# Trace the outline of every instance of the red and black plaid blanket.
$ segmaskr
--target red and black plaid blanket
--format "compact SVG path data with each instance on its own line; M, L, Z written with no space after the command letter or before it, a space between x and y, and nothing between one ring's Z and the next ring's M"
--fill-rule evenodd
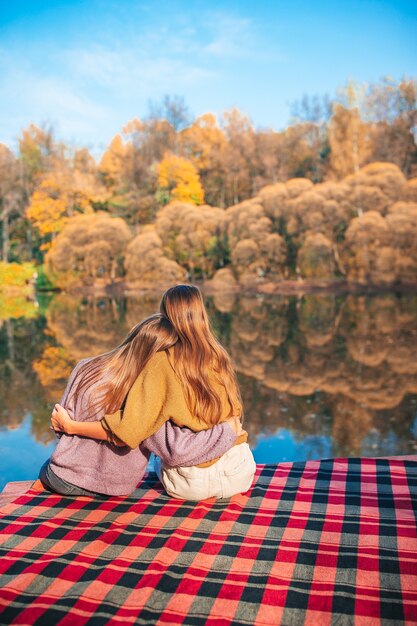
M0 623L72 626L109 624L190 625L247 625L354 624L417 624L417 462L406 460L346 459L260 466L251 492L225 501L206 500L197 504L173 499L164 494L153 473L146 478L132 497L103 499L61 497L33 489L2 509L0 543Z

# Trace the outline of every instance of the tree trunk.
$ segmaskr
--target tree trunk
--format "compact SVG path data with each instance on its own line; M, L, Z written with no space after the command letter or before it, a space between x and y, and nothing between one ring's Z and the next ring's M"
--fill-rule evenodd
M3 202L3 209L1 217L2 227L2 243L1 247L2 251L2 260L7 263L9 259L10 242L9 218L11 211L11 207Z
M343 266L340 257L338 249L336 244L334 244L333 247L334 258L336 263L336 265L340 273L344 276L346 276L346 271Z
M5 321L7 337L8 360L14 364L16 356L15 355L15 350L14 331L11 319Z
M110 274L111 282L114 283L116 278L117 270L117 260L115 259L113 259L111 263L111 267Z
M235 205L238 204L239 200L238 195L238 180L237 175L234 175L233 178L233 202Z
M9 217L6 211L2 219L2 260L7 263L9 259L10 242L9 237L9 224L8 217Z

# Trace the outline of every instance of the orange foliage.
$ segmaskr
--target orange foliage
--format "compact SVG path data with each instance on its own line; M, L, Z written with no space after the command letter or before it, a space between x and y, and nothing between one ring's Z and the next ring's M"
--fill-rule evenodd
M107 183L113 184L121 179L123 171L125 168L125 160L127 153L127 148L122 138L118 133L112 140L108 148L104 153L99 166L99 170L104 176Z
M64 227L68 220L67 211L67 198L65 194L57 181L46 178L39 186L32 196L30 205L28 207L26 213L29 219L39 231L42 237L60 232ZM40 247L44 250L50 248L50 242L46 242Z
M53 170L44 177L34 192L26 211L27 216L38 230L42 238L47 239L40 248L47 251L51 246L51 238L63 230L70 217L76 213L91 213L96 203L104 202L108 195L98 182L94 172L82 170L75 168L71 169L67 167L61 161L56 161Z
M158 183L162 194L167 194L168 200L177 200L192 203L198 205L202 204L204 200L204 191L201 185L198 172L190 160L174 155L168 155L158 164Z
M73 368L74 364L63 347L47 346L44 350L40 359L34 361L32 367L37 374L41 385L47 389L48 399L52 401L58 401L62 388L62 381L67 380Z

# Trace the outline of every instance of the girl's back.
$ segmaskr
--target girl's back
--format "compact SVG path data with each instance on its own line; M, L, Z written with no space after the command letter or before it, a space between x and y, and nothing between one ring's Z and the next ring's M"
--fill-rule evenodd
M141 448L131 449L127 447L119 447L106 441L99 441L77 436L62 435L50 460L51 467L55 474L64 480L87 490L110 495L124 495L133 491L146 469L148 457ZM94 410L95 404L92 400L97 400L99 381L89 387L80 395L75 394L80 370L89 359L85 359L76 365L69 380L68 384L60 403L65 407L72 418L77 421L96 421L105 416L100 410Z

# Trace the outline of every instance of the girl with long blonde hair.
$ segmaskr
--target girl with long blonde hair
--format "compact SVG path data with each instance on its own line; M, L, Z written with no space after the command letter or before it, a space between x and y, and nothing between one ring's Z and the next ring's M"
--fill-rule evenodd
M229 356L213 334L199 289L191 285L178 285L167 290L162 297L160 313L172 326L179 339L173 345L156 353L149 359L131 387L123 407L92 424L72 423L57 407L53 424L56 429L74 434L122 443L134 449L169 421L181 427L185 426L196 432L204 431L225 422L233 422L239 436L230 450L213 461L186 468L171 468L162 460L157 470L166 491L175 497L198 500L213 496L223 498L247 490L251 485L255 470L255 464L247 442L247 434L241 427L242 405L236 375Z

